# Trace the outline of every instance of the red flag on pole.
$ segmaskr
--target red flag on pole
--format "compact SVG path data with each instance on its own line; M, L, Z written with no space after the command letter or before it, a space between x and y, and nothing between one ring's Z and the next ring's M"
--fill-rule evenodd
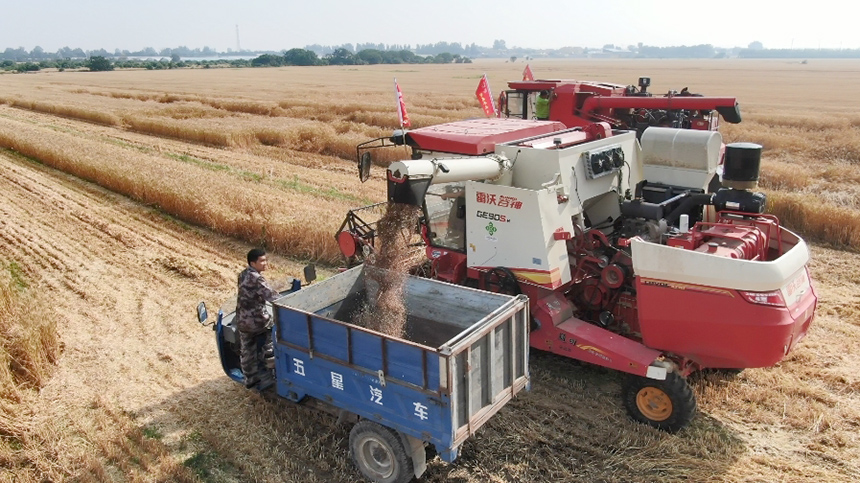
M486 74L484 74L476 90L476 95L486 116L491 117L496 115L496 109Z
M523 81L533 81L534 77L529 65L527 64L523 72Z
M411 127L411 122L409 119L406 108L403 98L402 92L395 78L394 80L397 102L397 107L399 120L401 127Z

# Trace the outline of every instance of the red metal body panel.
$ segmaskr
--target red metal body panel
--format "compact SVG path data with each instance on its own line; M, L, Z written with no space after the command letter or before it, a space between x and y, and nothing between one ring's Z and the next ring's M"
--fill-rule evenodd
M413 130L408 132L407 137L409 144L423 150L469 155L481 155L494 152L496 144L502 143L539 135L555 132L566 128L563 123L554 121L540 121L509 118L487 118L452 122Z
M467 269L466 265L467 259L466 254L448 249L433 247L428 244L426 251L428 259L430 259L432 272L431 277L432 278L455 284L462 284L465 282Z
M559 292L551 292L533 304L532 314L540 323L540 328L530 334L530 345L534 348L617 370L642 376L646 375L649 365L663 355L661 352L647 347L640 343L572 316L573 308L569 301Z
M756 226L746 226L727 223L710 223L698 222L690 232L672 237L668 239L667 245L735 259L756 260L766 260L768 248L768 234Z
M622 123L620 113L629 114L630 110L668 110L711 111L718 108L737 109L737 98L719 97L709 97L687 94L657 95L644 95L631 91L628 86L618 84L571 80L537 80L508 82L509 88L522 91L533 92L553 89L549 118L563 122L568 128L588 125L594 122L608 122L617 127ZM718 122L718 116L713 119L698 117L690 119L690 128L703 130L716 129Z
M576 92L588 92L601 95L622 95L625 91L627 87L626 85L604 82L587 81L581 81L570 79L555 79L549 80L542 79L531 81L512 81L507 83L510 89L529 91L533 92L542 90L557 89L561 87L568 86L576 87Z
M781 360L805 334L813 317L817 299L813 288L799 302L789 307L780 307L754 304L747 301L736 291L732 290L648 279L636 278L637 301L640 326L644 345L690 359L704 368L751 368L772 366Z
M717 107L734 107L737 102L735 98L700 97L696 96L670 96L648 97L626 96L612 97L590 96L583 100L580 110L584 113L598 112L608 109L631 109L635 108L654 109L662 109L711 110Z

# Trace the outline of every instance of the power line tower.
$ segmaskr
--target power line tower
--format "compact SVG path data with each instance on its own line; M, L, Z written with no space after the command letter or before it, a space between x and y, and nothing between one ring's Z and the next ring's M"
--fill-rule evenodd
M239 31L239 27L237 23L236 26L236 41L237 51L240 52L242 51L240 44Z

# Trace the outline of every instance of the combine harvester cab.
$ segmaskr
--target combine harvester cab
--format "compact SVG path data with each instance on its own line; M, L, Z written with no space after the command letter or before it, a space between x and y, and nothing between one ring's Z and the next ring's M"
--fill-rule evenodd
M817 299L806 268L810 254L804 241L765 212L765 195L752 191L757 186L761 147L747 143L724 145L718 131L651 127L641 132L614 130L605 122L506 141L497 141L493 153L465 152L461 145L485 143L485 137L473 137L467 126L422 128L412 159L393 163L388 168L388 202L420 205L424 211L420 226L432 278L495 292L528 295L532 314L531 347L629 373L622 392L625 405L632 418L663 430L676 431L686 426L696 412L696 402L685 377L705 368L741 369L776 365L804 337L814 315ZM361 232L343 229L336 237L354 253L373 244L373 227L364 226ZM538 122L504 118L496 122Z

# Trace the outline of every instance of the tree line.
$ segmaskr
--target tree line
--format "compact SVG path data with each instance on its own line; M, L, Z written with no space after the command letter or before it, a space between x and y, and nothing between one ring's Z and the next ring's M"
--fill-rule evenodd
M454 63L471 63L470 59L461 55L444 52L436 55L420 56L409 50L404 49L398 51L371 49L365 49L355 53L343 48L338 48L320 58L314 51L296 48L285 52L281 55L263 54L251 60L251 65L255 67L270 66L282 66L343 65L408 64L431 63L437 64Z
M518 59L553 58L585 58L594 56L616 58L801 58L860 58L860 49L767 49L758 41L750 43L747 47L719 48L709 44L686 46L657 47L641 44L624 47L608 44L600 48L564 47L557 49L536 49L508 46L504 40L496 39L491 47L468 44L441 42L417 45L372 43L346 44L331 46L315 44L278 52L229 51L222 53L208 47L193 49L183 46L158 50L150 47L135 51L117 49L112 53L102 49L87 51L77 48L63 47L54 52L48 52L38 46L31 50L7 48L0 53L0 70L25 72L51 68L61 70L91 68L91 60L96 58L96 68L104 68L99 59L108 59L113 68L167 69L189 67L209 68L214 66L253 67L292 65L354 65L377 64L456 63L469 63L476 57L502 57L514 62ZM223 55L247 57L243 59L217 59Z
M320 57L313 51L302 49L292 49L281 54L264 54L252 59L210 60L182 60L179 55L173 53L169 59L149 60L112 59L102 56L93 56L83 59L54 59L35 62L18 62L11 60L0 60L0 70L23 72L32 72L44 69L54 68L60 71L71 70L109 71L116 69L141 69L154 70L186 68L237 67L314 66L319 65L350 65L444 63L471 63L470 59L457 54L443 53L431 56L419 56L408 50L394 51L381 51L374 49L366 49L355 53L340 48L327 55Z
M251 61L247 59L217 60L181 60L171 59L149 60L123 60L111 59L101 56L93 56L87 59L74 59L48 60L36 62L17 62L9 60L0 60L0 71L33 72L44 69L56 69L61 72L67 70L75 70L108 71L116 69L136 69L161 70L183 68L239 67L251 67Z

